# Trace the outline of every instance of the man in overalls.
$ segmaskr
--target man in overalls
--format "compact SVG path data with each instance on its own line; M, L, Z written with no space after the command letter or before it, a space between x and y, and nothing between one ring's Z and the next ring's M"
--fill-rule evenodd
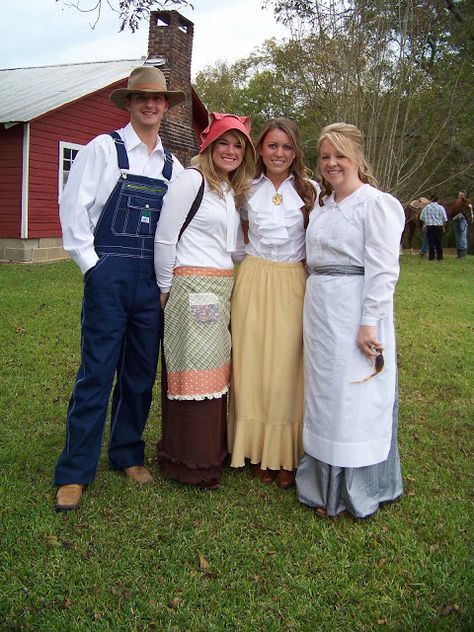
M111 469L121 471L137 483L148 483L153 479L144 466L144 444L142 437L150 406L158 358L161 326L160 293L155 277L153 259L154 235L167 185L183 168L177 159L164 147L158 134L164 112L186 99L182 91L168 91L163 73L155 67L139 67L131 72L127 87L113 91L110 98L116 106L131 113L129 125L115 132L98 136L79 152L74 162L60 202L60 214L64 247L84 275L84 294L81 319L81 361L68 409L65 447L56 466L55 475L56 494L55 507L59 512L78 508L83 489L95 479L106 422L108 403L114 380L108 453Z

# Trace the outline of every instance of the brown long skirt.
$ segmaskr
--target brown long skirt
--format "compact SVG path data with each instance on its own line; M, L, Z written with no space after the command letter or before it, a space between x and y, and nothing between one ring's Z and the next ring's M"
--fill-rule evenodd
M157 458L160 471L164 477L185 483L202 484L217 482L221 475L227 455L227 394L219 398L199 400L171 400L167 398L166 368L162 362L162 435L157 447Z

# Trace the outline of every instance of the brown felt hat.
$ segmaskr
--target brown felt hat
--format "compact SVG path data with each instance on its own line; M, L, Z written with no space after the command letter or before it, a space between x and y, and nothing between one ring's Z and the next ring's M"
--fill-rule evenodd
M155 67L149 66L142 66L132 70L128 80L127 88L122 88L114 90L110 96L110 100L119 108L127 111L127 107L126 98L131 94L162 94L166 96L168 101L168 107L172 108L185 100L185 93L181 91L168 91L165 77L162 71Z

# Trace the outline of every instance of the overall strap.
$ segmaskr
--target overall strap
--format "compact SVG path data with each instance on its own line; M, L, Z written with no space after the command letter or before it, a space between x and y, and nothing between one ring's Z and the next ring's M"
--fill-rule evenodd
M164 166L162 172L163 177L167 180L171 180L173 167L173 158L171 153L167 148L163 147L165 156Z
M112 137L114 141L117 153L118 162L118 166L120 170L129 170L129 162L127 153L124 142L120 135L115 131L107 133Z
M178 240L179 241L183 233L195 215L202 201L204 191L204 187L205 183L204 177L198 169L194 169L201 174L202 180L200 187L184 222L179 233Z

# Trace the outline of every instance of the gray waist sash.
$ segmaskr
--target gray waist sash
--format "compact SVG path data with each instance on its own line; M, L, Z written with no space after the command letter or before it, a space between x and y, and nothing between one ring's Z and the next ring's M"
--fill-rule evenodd
M364 267L360 266L350 265L329 265L325 266L318 266L314 267L309 270L311 274L324 275L364 275Z

